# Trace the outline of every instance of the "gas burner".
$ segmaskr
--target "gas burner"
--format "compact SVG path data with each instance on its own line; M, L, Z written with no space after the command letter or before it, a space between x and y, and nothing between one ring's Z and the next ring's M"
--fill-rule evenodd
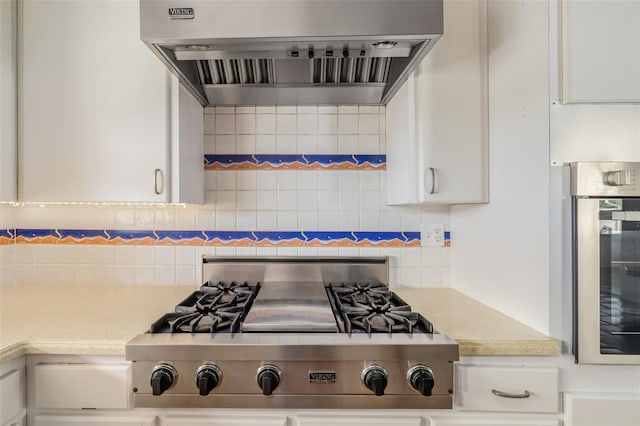
M369 299L373 299L378 303L383 303L388 300L392 294L389 290L388 287L380 283L351 283L353 284L342 283L340 286L330 285L331 290L340 302L349 304L353 301L356 301L360 303L367 303Z

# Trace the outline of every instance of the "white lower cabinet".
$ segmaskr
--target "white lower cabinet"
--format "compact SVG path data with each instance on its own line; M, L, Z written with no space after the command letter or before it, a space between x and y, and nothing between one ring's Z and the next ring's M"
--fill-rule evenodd
M565 419L564 417L565 426L636 426L640 425L640 394L618 393L571 393L564 394Z
M34 418L33 426L56 426L79 425L102 426L157 426L157 420L155 416L130 416L76 415L38 415Z
M559 370L555 367L512 366L506 367L498 366L456 365L456 405L458 409L468 411L528 412L533 413L557 413L559 409Z
M23 425L26 411L25 394L25 371L24 358L19 358L0 366L0 426L6 426Z
M555 419L544 419L524 418L489 416L491 417L433 417L429 419L429 426L559 426L559 420Z
M335 426L367 426L371 425L390 426L422 426L422 418L418 416L386 415L381 415L375 416L298 416L297 426L324 426L328 425Z
M167 416L162 424L165 426L287 426L287 417L283 416L217 416Z

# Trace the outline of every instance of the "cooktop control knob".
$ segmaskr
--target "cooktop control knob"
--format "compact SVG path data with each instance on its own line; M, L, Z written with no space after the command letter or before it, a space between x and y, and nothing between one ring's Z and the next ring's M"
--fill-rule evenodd
M156 396L162 395L166 391L172 387L176 383L178 375L177 370L171 365L167 363L162 363L155 366L152 372L150 382L152 389L152 394Z
M361 379L365 386L373 392L376 396L380 396L384 395L384 391L388 382L387 378L389 378L385 369L379 366L375 365L371 365L363 370L361 375Z
M407 373L407 379L410 383L413 388L419 392L424 396L432 396L432 390L435 384L433 373L431 369L423 365L414 365Z
M204 364L198 368L196 375L196 385L199 390L199 394L202 396L207 396L212 390L218 386L221 381L222 377L222 372L216 365L212 364Z
M281 370L274 365L263 365L258 369L257 374L257 382L264 395L267 396L271 395L280 383L281 377Z

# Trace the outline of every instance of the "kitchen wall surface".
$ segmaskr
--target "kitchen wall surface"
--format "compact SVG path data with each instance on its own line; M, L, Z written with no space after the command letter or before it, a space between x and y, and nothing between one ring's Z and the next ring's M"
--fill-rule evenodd
M13 217L12 217L14 209L10 205L0 203L0 285L10 283L15 281L15 245L13 244Z
M392 286L432 287L450 286L449 247L420 247L421 224L443 224L448 231L449 207L414 208L386 206L385 151L385 109L377 106L305 107L222 107L205 109L205 205L142 205L32 204L4 207L2 228L15 231L2 248L2 283L137 284L198 284L201 280L201 257L205 254L223 256L279 255L284 256L390 256ZM447 232L445 245L451 243Z

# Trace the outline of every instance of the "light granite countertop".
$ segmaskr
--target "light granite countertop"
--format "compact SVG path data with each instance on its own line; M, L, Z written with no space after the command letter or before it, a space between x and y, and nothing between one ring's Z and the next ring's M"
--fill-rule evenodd
M25 354L124 355L126 341L146 331L151 323L167 312L197 288L193 286L121 286L99 285L88 286L56 285L17 285L0 287L0 363ZM452 289L394 289L396 293L431 321L438 331L448 335L458 342L461 356L550 356L558 354L558 342Z

